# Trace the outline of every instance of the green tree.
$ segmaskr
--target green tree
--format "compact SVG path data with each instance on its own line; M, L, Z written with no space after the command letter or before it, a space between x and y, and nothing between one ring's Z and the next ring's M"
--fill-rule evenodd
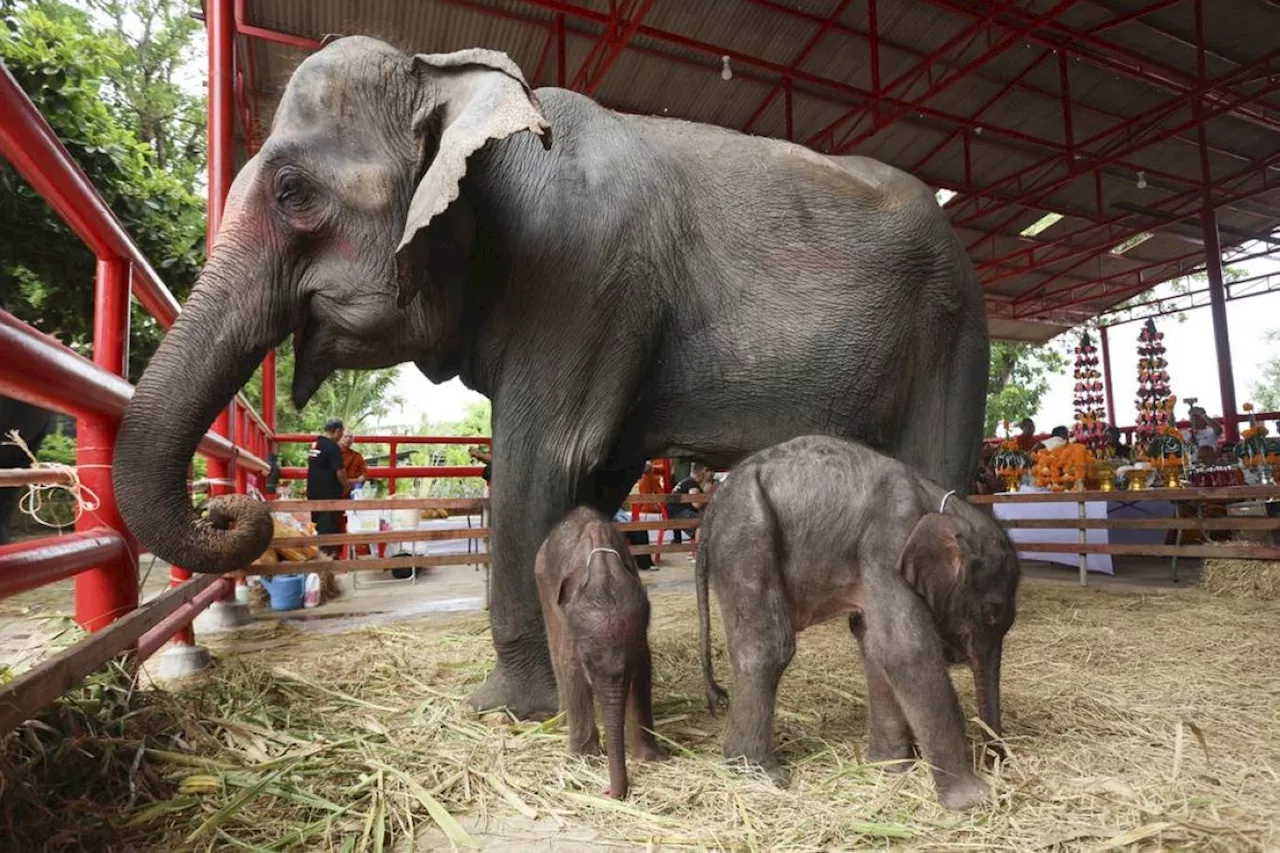
M1040 345L1018 342L992 341L991 346L984 435L994 436L1003 420L1015 424L1024 418L1033 416L1039 409L1041 401L1048 390L1050 377L1066 369L1069 362L1060 344L1050 343Z
M341 418L348 430L357 431L374 425L403 404L403 398L393 393L397 377L397 368L364 371L346 370L337 371L324 381L302 412L296 409L289 398L288 389L294 370L294 352L291 340L287 340L277 351L277 431L281 433L317 433L331 416ZM281 444L280 449L280 463L283 467L304 465L306 461L306 447L298 444ZM245 394L252 405L260 411L262 403L261 372L260 367L245 387Z
M125 94L133 89L150 91L144 80L135 87L128 81L148 64L129 59L120 37L109 31L98 31L86 13L67 4L43 0L18 6L0 1L4 26L0 30L0 57L177 298L185 298L204 263L205 202L194 192L194 175L203 169L202 163L176 171L166 170L151 140L141 134L142 122L124 115ZM6 162L0 162L0 303L19 318L87 356L91 346L95 256ZM136 382L162 336L155 322L137 305L132 306L129 375ZM168 23L183 16L181 10L167 5Z
M1252 401L1259 411L1275 411L1280 410L1280 356L1273 356L1262 363L1260 378L1251 385ZM1265 337L1268 343L1275 344L1280 342L1280 329L1274 329L1267 332Z
M486 400L466 404L463 417L455 421L431 422L424 418L419 434L438 436L464 436L487 437L492 436L490 400ZM470 456L470 445L449 444L421 447L413 452L410 464L417 466L464 466L477 464ZM478 497L483 495L483 481L473 478L437 478L419 482L416 492L422 496L446 498L461 497Z

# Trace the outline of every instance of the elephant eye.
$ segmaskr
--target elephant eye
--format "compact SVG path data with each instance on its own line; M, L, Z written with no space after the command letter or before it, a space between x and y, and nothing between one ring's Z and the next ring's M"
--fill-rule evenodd
M288 212L297 212L306 206L311 197L311 191L307 182L301 175L289 170L282 170L276 175L275 186L275 202L284 210Z

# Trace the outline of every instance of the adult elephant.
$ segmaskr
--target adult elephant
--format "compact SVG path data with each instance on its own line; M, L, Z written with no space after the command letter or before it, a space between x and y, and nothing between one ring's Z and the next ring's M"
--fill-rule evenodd
M681 121L620 115L568 90L531 90L506 55L484 50L411 57L368 37L346 37L330 43L297 67L282 96L268 139L235 179L212 255L189 301L140 381L118 437L115 486L123 515L142 542L164 559L206 573L236 569L259 555L272 533L265 507L242 498L219 499L202 519L188 501L183 478L199 437L268 351L293 332L297 357L291 395L301 406L335 368L375 368L412 360L436 383L457 376L493 401L494 460L491 619L498 664L471 702L532 717L555 709L556 694L531 566L544 535L569 508L586 502L612 516L650 456L690 456L718 466L800 434L817 432L857 438L913 464L948 488L968 489L979 445L988 350L983 299L970 264L928 188L901 172L863 158L827 158L795 145Z

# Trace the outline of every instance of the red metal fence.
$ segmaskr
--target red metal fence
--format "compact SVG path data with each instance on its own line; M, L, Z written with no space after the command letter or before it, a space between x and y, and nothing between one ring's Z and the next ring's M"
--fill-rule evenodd
M166 329L175 321L180 306L7 69L0 66L0 152L95 254L97 260L91 361L6 313L0 311L0 393L77 417L77 469L80 481L97 495L99 507L81 512L73 535L35 539L0 547L0 596L7 596L74 576L76 622L91 632L113 626L29 671L7 687L0 699L0 732L12 726L109 659L131 649L139 661L157 650L171 637L180 642L192 642L188 626L201 609L233 591L229 580L207 576L192 580L189 573L175 567L171 589L139 609L138 546L117 513L111 481L115 433L134 388L125 380L131 294ZM206 435L198 449L210 462L210 478L245 490L253 477L267 474L271 429L239 396L220 420L224 427ZM8 482L49 480L41 471L9 476Z

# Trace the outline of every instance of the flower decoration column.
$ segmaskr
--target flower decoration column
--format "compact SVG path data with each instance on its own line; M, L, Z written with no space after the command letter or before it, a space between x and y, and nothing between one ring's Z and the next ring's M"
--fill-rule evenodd
M1138 386L1136 405L1138 413L1134 445L1136 450L1144 449L1158 435L1162 434L1173 422L1172 410L1176 399L1170 395L1169 377L1162 332L1157 331L1154 321L1148 318L1138 337Z
M1082 334L1079 345L1075 349L1076 356L1074 372L1075 384L1074 388L1075 422L1071 435L1075 442L1085 445L1094 455L1099 454L1105 441L1105 418L1102 376L1098 368L1099 362L1097 351L1087 331Z

